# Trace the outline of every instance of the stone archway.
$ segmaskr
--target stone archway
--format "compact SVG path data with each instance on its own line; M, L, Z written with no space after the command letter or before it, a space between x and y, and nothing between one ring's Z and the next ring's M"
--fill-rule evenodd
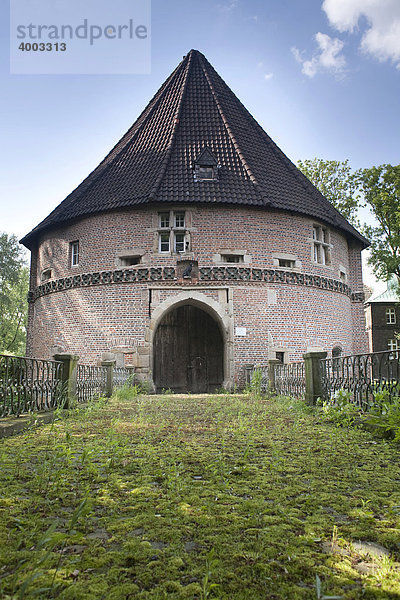
M231 388L233 384L233 359L232 320L221 304L198 292L187 291L176 295L159 305L152 315L150 327L150 364L152 365L154 386L157 391L169 388L177 392L212 392L219 387Z
M183 304L166 313L158 325L153 342L154 363L153 368L153 375L155 387L158 392L164 389L171 389L176 392L208 393L213 392L222 386L224 378L223 362L224 358L224 344L219 325L211 315L199 307L189 304Z

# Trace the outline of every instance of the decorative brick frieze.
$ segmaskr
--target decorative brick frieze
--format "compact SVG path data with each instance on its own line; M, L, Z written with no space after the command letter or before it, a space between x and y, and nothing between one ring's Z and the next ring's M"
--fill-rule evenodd
M291 285L297 285L320 288L340 293L350 297L352 302L364 302L364 296L362 292L353 293L349 286L341 281L319 276L275 269L247 268L212 266L214 267L200 267L199 272L201 282L222 281L245 281L275 283L281 283ZM174 267L154 267L123 270L107 271L99 273L76 275L71 278L63 278L40 285L34 290L29 292L28 302L32 303L38 298L55 292L83 286L88 287L93 285L126 283L134 282L169 281L176 279L176 271Z

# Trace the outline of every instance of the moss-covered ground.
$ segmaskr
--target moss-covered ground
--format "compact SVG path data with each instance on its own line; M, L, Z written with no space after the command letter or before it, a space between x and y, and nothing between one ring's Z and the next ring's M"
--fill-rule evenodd
M188 395L135 396L126 394L59 417L53 423L1 442L0 505L0 598L57 598L61 600L190 599L222 598L232 600L314 599L334 596L346 599L400 598L400 476L398 447L361 430L336 428L297 402L286 399L257 399L249 395ZM358 541L375 543L370 553L357 545Z

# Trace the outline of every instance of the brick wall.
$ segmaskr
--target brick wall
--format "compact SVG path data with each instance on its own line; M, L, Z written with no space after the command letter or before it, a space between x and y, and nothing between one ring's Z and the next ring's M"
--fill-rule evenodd
M173 281L117 283L58 291L36 299L30 306L27 353L34 356L50 357L56 348L77 353L87 362L96 362L110 349L123 346L143 370L152 369L149 330L153 311L169 298L175 297L184 289L197 289L204 297L216 302L231 320L235 379L241 381L244 364L263 363L278 349L284 349L288 360L298 360L308 347L320 346L329 352L335 346L340 346L345 353L366 351L366 341L363 305L341 292L285 283L261 281L203 281L195 279ZM360 246L349 242L341 232L330 228L332 264L328 266L314 264L312 260L312 227L315 221L306 217L250 208L195 206L178 206L177 210L186 210L186 222L191 244L189 258L197 260L199 267L213 266L216 253L223 249L242 250L250 259L248 266L261 269L273 268L273 255L281 253L294 255L301 265L299 272L339 280L339 271L345 269L350 287L356 292L362 291ZM41 283L41 273L50 267L54 279L90 272L117 269L119 255L130 250L141 250L143 264L147 266L176 266L178 255L160 255L157 250L158 207L153 207L93 216L47 234L40 240L37 253L33 250L31 284L33 288ZM79 266L70 267L69 243L76 240L81 244Z

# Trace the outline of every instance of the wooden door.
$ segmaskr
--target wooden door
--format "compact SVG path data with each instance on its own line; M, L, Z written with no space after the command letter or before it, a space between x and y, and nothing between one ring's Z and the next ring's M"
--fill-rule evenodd
M223 385L223 342L221 333L217 323L208 313L192 305L183 305L168 313L162 320L157 329L154 340L154 379L157 391L164 389L170 389L176 392L188 392L199 393L212 392Z

